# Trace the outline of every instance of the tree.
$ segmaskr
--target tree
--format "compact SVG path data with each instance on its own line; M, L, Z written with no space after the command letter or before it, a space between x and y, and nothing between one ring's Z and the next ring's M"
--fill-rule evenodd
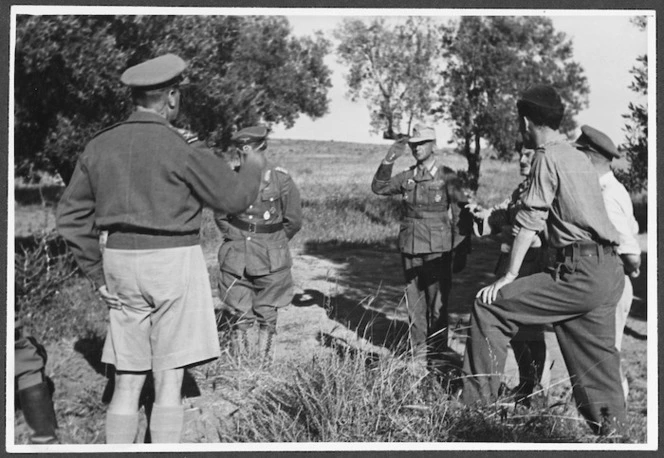
M59 174L67 183L78 155L95 132L125 118L132 108L128 90L119 84L119 75L127 68L146 59L168 52L176 53L189 62L187 71L191 84L184 89L182 124L216 147L225 148L234 130L259 122L271 125L278 123L291 127L301 113L314 118L324 115L328 108L327 92L330 86L330 72L323 60L331 45L320 34L302 38L292 37L287 18L276 16L18 16L15 83L15 175L32 178L37 170Z
M368 24L361 20L345 19L333 33L340 42L337 48L337 54L340 62L348 66L349 70L346 80L352 100L364 99L372 109L370 125L374 132L385 130L391 134L400 130L404 121L408 132L414 119L432 118L432 96L435 92L441 62L440 35L440 28L429 18L408 17L404 22L390 25L383 19L375 19Z
M549 18L528 16L522 17L493 16L489 17L464 16L456 26L447 28L443 40L444 55L448 64L442 73L443 83L439 90L440 104L435 110L445 114L445 118L453 124L453 132L456 149L468 159L467 177L471 188L477 189L480 173L482 141L492 146L500 158L507 159L512 157L518 138L516 118L516 102L518 95L531 85L545 83L553 85L559 92L566 105L565 116L561 128L562 132L571 133L575 127L574 117L587 103L588 85L581 66L572 60L572 44L563 33L555 31Z
M625 152L629 165L628 171L616 170L615 172L617 177L630 192L637 193L647 189L648 179L648 116L647 97L645 102L640 104L632 102L628 104L629 113L622 115L629 122L625 125L626 141L621 147ZM642 55L637 58L637 65L632 68L630 73L635 77L629 87L632 91L646 98L648 91L648 55ZM646 17L638 17L633 22L642 31L647 28Z

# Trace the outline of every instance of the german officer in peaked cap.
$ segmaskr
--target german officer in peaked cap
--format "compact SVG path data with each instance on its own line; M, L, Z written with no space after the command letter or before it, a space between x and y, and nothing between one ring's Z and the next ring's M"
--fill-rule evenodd
M90 279L109 307L109 326L101 361L115 366L115 389L106 416L106 443L129 443L135 440L138 428L138 400L148 371L152 371L155 379L155 400L149 424L152 442L180 442L183 423L181 389L185 366L204 362L218 357L220 352L208 274L199 239L203 204L219 211L242 212L256 199L265 159L251 151L247 152L242 171L236 175L224 160L205 149L192 147L193 138L185 138L172 125L180 110L180 87L187 64L173 53L151 59L127 69L119 79L131 89L135 110L128 119L97 134L88 144L79 159L71 180L57 208L57 229L70 246L80 268ZM102 259L99 240L100 230L108 234Z
M277 327L278 309L290 304L294 293L291 271L292 262L288 242L300 229L302 224L302 212L299 192L288 171L268 161L262 170L259 194L253 203L243 212L216 212L215 220L223 235L224 239L218 254L220 272L219 279L219 292L223 305L229 308L238 319L233 326L231 338L231 349L238 358L247 357L248 345L247 330L258 323L258 352L263 364L270 365L275 351L273 340ZM249 152L264 152L267 148L267 129L263 126L252 126L242 129L233 135L232 140L236 146L240 161L239 171L245 166L245 155Z
M410 325L410 342L413 355L413 369L417 375L426 371L428 359L442 356L448 350L448 302L452 279L452 252L466 237L460 233L458 224L462 206L466 203L465 195L453 170L442 165L434 155L435 129L421 124L416 124L411 137L402 137L391 146L373 178L372 191L379 196L401 195L404 212L399 235L399 247L407 283L406 300ZM392 177L394 161L405 153L407 143L417 164Z

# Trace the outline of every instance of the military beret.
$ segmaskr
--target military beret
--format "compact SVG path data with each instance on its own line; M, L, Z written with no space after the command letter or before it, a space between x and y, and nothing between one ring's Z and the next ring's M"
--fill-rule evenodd
M549 85L535 85L524 92L517 103L522 103L524 102L533 104L543 108L560 110L564 108L561 98L553 87Z
M589 149L605 156L610 159L619 158L620 154L617 148L608 136L600 131L588 125L585 125L580 128L582 133L574 143L577 148L584 150Z
M167 87L183 83L182 74L186 67L186 62L176 55L172 54L167 54L148 60L127 69L121 76L121 82L129 87L147 90Z
M242 144L255 143L259 142L263 140L267 137L268 131L266 127L258 125L241 129L241 130L233 134L232 139L233 142Z

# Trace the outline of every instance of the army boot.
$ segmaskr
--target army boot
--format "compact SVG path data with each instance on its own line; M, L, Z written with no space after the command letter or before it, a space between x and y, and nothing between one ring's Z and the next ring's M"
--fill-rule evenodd
M230 342L230 354L239 362L244 359L248 356L249 347L247 333L246 329L240 329L236 328L231 331Z
M274 337L275 333L272 329L261 327L258 333L258 351L261 362L261 366L268 368L272 364L274 357Z
M57 423L50 391L47 383L43 382L37 385L34 385L18 391L21 408L26 422L34 433L31 439L31 444L54 444L58 442L55 430L57 427Z

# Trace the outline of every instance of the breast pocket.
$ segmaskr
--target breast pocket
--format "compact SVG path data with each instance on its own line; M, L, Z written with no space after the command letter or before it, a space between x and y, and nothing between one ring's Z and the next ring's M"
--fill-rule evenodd
M274 189L267 189L262 192L261 198L261 206L262 213L260 216L264 222L272 222L280 216L280 202L279 197L278 190Z
M407 181L407 182L402 185L402 199L409 202L413 202L414 200L413 198L415 191L416 186L414 181L410 180Z
M447 204L446 191L444 186L444 182L440 181L434 181L426 186L426 190L427 202L429 205L440 206L444 206Z

